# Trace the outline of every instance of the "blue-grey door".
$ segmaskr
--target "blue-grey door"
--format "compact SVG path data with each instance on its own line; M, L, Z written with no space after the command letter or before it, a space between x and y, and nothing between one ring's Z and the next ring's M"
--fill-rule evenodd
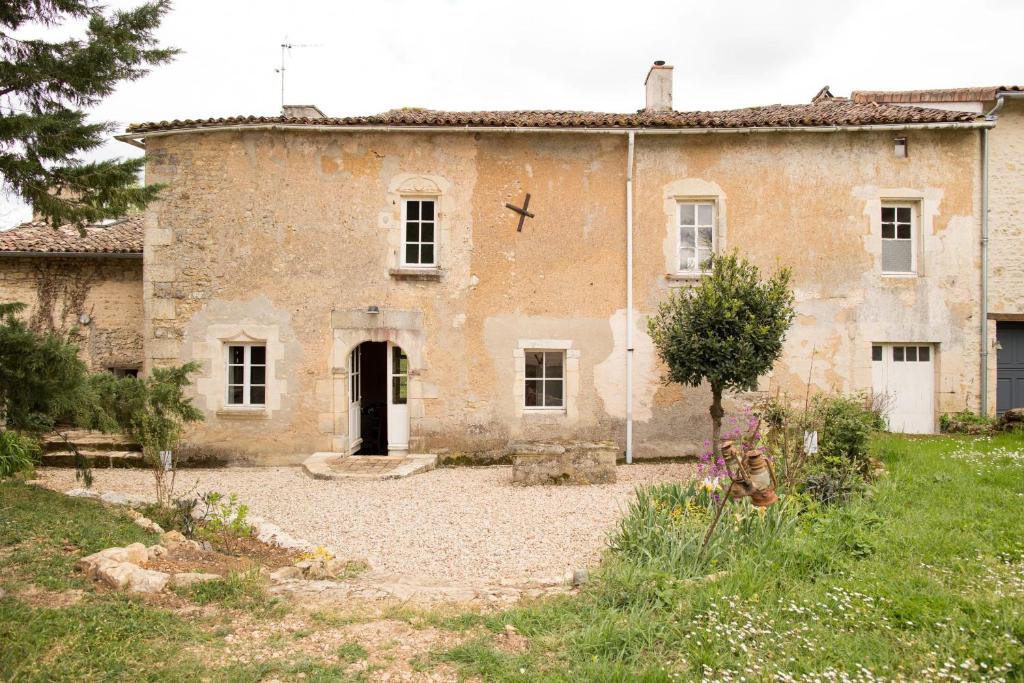
M997 412L1001 414L1011 408L1024 407L1024 322L997 322L997 336L999 347L997 354Z

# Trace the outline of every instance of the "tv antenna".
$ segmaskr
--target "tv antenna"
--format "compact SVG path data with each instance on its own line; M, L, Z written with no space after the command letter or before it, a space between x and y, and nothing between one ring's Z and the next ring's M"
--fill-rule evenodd
M281 58L280 67L274 70L280 74L281 107L283 112L285 101L285 79L286 65L285 67L286 53L290 55L290 50L297 48L307 48L320 47L320 44L295 44L289 42L286 36L281 45Z

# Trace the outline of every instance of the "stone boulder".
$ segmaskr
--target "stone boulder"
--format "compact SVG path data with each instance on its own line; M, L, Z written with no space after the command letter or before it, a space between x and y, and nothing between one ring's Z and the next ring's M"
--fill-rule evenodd
M112 547L82 558L76 563L76 567L90 578L94 578L101 564L133 563L139 565L145 564L149 559L149 551L142 543L133 543L126 547Z
M519 485L567 484L575 485L615 483L616 479L616 458L619 450L613 442L572 442L567 444L549 443L521 443L512 445L512 483Z
M140 593L158 593L164 590L170 579L170 575L166 573L157 571L144 569L130 562L114 562L109 564L102 564L98 569L96 575L98 579L112 588L119 590L127 590Z

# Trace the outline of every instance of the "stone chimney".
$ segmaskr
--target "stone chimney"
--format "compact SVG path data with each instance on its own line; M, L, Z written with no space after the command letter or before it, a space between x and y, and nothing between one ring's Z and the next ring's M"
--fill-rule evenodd
M672 101L673 67L661 60L654 62L648 73L645 81L646 97L645 111L652 112L663 112L672 111Z
M286 118L296 118L321 119L326 118L325 114L314 105L283 105L282 112L282 116Z

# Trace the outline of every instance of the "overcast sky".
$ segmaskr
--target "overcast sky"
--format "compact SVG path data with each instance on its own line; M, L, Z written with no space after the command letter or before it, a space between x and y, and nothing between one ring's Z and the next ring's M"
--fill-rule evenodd
M120 122L279 113L281 42L314 45L290 50L286 58L286 103L316 104L328 115L368 114L408 106L442 109L554 109L634 111L644 106L643 81L651 61L662 58L675 67L675 109L692 110L806 102L826 83L839 95L855 89L911 89L1024 83L1024 52L1011 36L1024 28L1024 0L979 0L972 3L944 0L768 0L670 0L662 2L431 0L318 1L308 0L178 0L158 33L163 41L184 51L175 61L135 83L126 84L94 111L94 119ZM0 205L0 227L26 220L30 211L9 201ZM138 150L113 140L97 156L133 156ZM110 7L129 7L138 3L107 0Z

